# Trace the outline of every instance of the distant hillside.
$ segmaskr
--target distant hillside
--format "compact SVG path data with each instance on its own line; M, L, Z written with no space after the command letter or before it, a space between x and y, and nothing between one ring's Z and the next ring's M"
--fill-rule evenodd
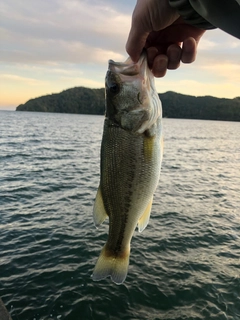
M19 105L16 109L16 111L26 111L49 112L67 113L86 114L104 114L104 108L105 102L104 89L93 89L82 87L76 87L60 92L60 93L42 96L34 99L31 99L24 104Z
M163 117L176 118L198 119L215 120L240 121L240 96L233 99L218 98L210 96L203 96L197 97L188 95L184 95L173 92L168 92L159 95L162 102L163 108Z
M232 99L224 99L208 96L197 97L193 96L180 94L173 92L167 92L159 95L163 106L163 117L174 118L202 119L217 120L240 121L240 97ZM50 112L68 113L93 114L103 115L105 110L104 89L93 89L81 87L76 87L60 92L62 93L48 95L29 100L24 104L19 105L16 109L16 111L27 111Z

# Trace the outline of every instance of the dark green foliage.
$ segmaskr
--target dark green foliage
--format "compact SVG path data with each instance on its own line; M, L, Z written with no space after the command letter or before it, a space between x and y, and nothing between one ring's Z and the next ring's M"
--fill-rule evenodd
M240 96L233 99L222 99L209 96L198 97L180 94L173 92L167 92L159 95L163 106L163 117L174 118L202 119L217 120L240 121ZM93 114L103 115L105 110L105 104L104 89L93 89L81 87L77 87L63 91L58 94L47 95L27 101L25 104L20 105L15 109L18 111L27 111L50 112L68 113Z
M48 95L29 100L25 104L19 105L16 109L16 111L28 111L49 112L68 113L91 114L96 114L103 115L105 110L105 106L104 89L93 89L81 87L76 87L66 90L62 91L61 93L57 94Z
M163 107L163 117L176 118L200 119L211 120L221 120L236 121L240 121L240 97L232 99L218 98L210 96L195 97L195 96L184 95L173 92L167 92L163 94L159 94Z

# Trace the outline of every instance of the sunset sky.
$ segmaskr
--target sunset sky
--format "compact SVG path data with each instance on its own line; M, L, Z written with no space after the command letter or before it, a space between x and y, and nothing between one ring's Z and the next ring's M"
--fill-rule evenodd
M47 94L56 93L75 86L83 86L93 88L100 88L104 86L104 79L107 68L108 59L123 61L127 58L125 46L131 22L131 15L136 1L128 0L121 1L117 0L43 0L39 1L27 0L0 0L0 35L1 39L0 50L0 109L14 109L20 104L32 98ZM240 95L240 41L220 30L213 30L205 33L199 45L197 59L193 64L187 65L182 64L178 70L168 72L164 78L156 79L157 91L161 93L171 90L180 93L199 96L208 95L219 97L233 98Z

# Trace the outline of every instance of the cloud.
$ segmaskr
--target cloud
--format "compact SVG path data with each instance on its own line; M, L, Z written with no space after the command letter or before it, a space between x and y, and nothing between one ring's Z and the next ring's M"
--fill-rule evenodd
M211 73L218 77L219 80L226 82L236 83L239 87L240 81L240 65L236 64L224 63L226 64L220 63L216 63L218 64L206 66L202 66L202 69L206 70L209 73Z
M8 80L16 82L21 82L31 86L34 86L43 84L44 82L33 78L29 78L16 75L10 74L1 74L0 77L0 81L8 81Z
M239 96L239 85L236 83L225 83L207 82L207 83L195 80L181 79L183 80L156 80L156 88L159 93L163 93L167 91L175 91L184 94L196 96L202 96L206 95L213 96L221 98L231 98Z
M26 0L19 2L15 6L15 1L9 0L4 7L1 21L3 38L5 43L1 57L2 61L13 62L21 62L26 61L39 63L40 61L45 62L54 60L57 61L67 61L75 63L84 62L102 62L104 55L108 57L113 55L117 58L122 59L127 32L130 27L130 15L119 12L109 6L96 4L94 5L88 1L61 0L49 1L41 1L42 5L38 2Z
M13 49L6 49L1 51L1 62L30 63L45 64L49 64L49 62L64 62L84 64L88 63L91 64L105 64L108 59L112 58L120 61L125 59L124 55L113 51L104 49L100 47L96 47L94 48L79 41L73 41L49 39L26 39L20 35L14 42L19 44L19 49L11 50Z
M125 44L131 24L131 15L136 1L122 0L43 0L39 1L25 0L1 0L0 12L1 16L1 43L0 54L1 90L0 101L1 105L22 103L33 97L63 90L75 86L103 87L108 59L122 61L126 60ZM170 90L197 95L210 94L220 96L236 96L239 89L240 41L219 30L213 30L205 33L199 44L196 62L190 65L183 65L176 71L168 71L167 76L160 80L156 81L159 92ZM223 90L224 85L227 90Z
M106 56L105 62L110 56L114 59L121 59L126 57L125 48L125 44L131 24L131 14L135 3L126 0L122 2L106 0L102 1L53 0L49 1L45 0L40 1L24 0L16 2L15 0L3 0L1 11L1 34L3 41L1 56L1 61L11 62L48 63L51 61L60 61L76 63L102 63ZM214 61L222 59L223 55L233 61L234 57L240 56L240 44L238 40L218 30L214 30L205 33L199 45L199 54L205 54L211 56L211 52L214 51Z

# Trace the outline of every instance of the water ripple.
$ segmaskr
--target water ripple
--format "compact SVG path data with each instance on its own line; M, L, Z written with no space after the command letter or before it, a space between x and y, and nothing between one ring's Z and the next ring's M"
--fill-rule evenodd
M14 320L87 319L152 319L197 319L240 320L240 200L240 170L239 155L240 123L164 119L165 151L160 185L156 192L149 226L140 234L136 231L133 238L128 276L124 284L118 287L108 279L98 283L92 281L90 277L100 251L107 238L108 222L104 223L99 229L95 229L92 219L92 208L99 180L99 151L104 117L96 116L57 114L1 112L0 161L0 294Z

